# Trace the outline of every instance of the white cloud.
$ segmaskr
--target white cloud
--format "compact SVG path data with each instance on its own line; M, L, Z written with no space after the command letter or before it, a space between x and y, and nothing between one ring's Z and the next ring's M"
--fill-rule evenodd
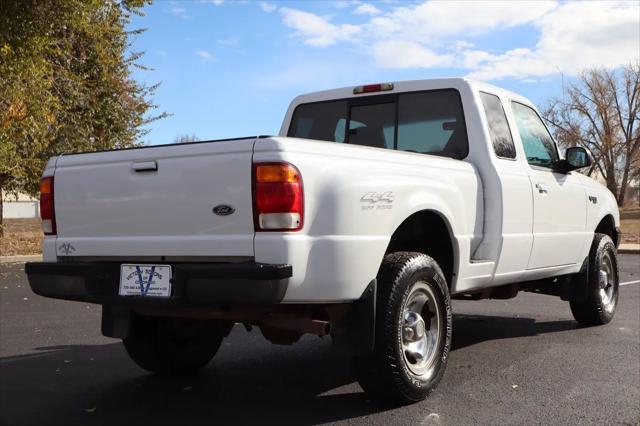
M574 75L584 68L601 67L614 68L640 60L640 36L638 15L640 11L639 3L588 2L572 3L562 5L536 22L536 26L540 28L541 34L537 44L531 48L522 48L510 50L498 55L489 55L478 63L470 74L471 78L486 79L498 79L508 77L542 76L562 72Z
M427 1L417 5L395 7L390 11L376 14L367 3L360 3L352 12L373 15L367 22L359 24L334 24L329 18L290 8L281 9L284 24L295 30L293 35L302 39L305 44L321 47L342 43L369 53L378 66L388 68L417 68L450 67L466 70L470 77L489 80L510 77L522 79L561 72L574 74L585 68L601 66L611 68L640 60L640 2L599 1L558 3L553 1L504 2L500 1ZM521 45L507 50L478 49L476 40L479 35L491 33L497 35L516 26L530 33L532 29L538 33L537 42L523 41ZM509 37L518 37L517 29L504 34Z
M453 65L453 57L450 55L440 55L435 52L424 47L420 43L409 41L397 41L391 40L377 43L374 45L372 50L375 61L381 66L387 68L426 68L448 66Z
M521 1L517 2L495 1L430 1L414 6L399 7L387 14L372 21L372 29L380 28L383 34L391 29L391 35L400 36L418 41L424 41L424 38L440 37L456 34L478 34L503 28L513 27L531 22L547 13L557 5L555 1Z
M332 45L339 41L352 41L361 30L360 26L347 24L337 25L330 23L328 19L314 14L294 9L286 8L279 9L283 16L283 23L296 31L294 35L305 39L305 43L317 47L323 47Z
M223 4L224 2L224 0L212 0L212 2L215 6L219 6Z
M198 56L204 60L205 61L209 61L213 60L214 57L213 56L210 52L203 50L199 50L195 52L197 56Z
M260 6L263 11L267 13L271 13L275 11L277 8L277 6L273 4L269 3L265 1L261 1L263 2L260 2Z
M358 14L377 15L381 13L382 13L382 11L373 5L372 5L368 3L363 3L356 7L353 12L354 14Z
M339 9L345 9L360 3L360 1L356 0L338 0L333 2L334 6Z

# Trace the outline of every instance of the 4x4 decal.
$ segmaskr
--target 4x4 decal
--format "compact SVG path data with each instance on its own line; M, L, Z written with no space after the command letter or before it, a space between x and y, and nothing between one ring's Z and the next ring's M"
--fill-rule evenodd
M384 209L391 209L394 201L394 195L392 191L378 192L373 191L365 194L360 198L361 206L361 210Z

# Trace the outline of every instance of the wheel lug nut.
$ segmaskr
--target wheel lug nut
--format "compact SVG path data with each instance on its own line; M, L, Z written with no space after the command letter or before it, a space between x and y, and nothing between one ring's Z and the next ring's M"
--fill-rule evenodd
M412 341L414 338L414 329L411 327L407 326L403 328L403 335L404 339L408 341Z

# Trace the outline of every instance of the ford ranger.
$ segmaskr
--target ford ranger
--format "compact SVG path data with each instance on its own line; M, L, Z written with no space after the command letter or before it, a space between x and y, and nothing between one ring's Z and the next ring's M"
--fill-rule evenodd
M102 334L122 339L129 356L141 367L155 373L190 373L206 367L235 323L259 327L265 338L276 344L293 344L305 333L331 337L332 343L353 355L356 377L373 400L405 403L424 399L443 377L452 339L452 299L513 298L520 290L546 294L568 300L573 317L584 326L607 324L614 315L618 298L617 249L620 219L615 199L607 189L576 170L590 165L590 154L581 147L568 147L563 158L535 107L526 98L494 86L465 79L436 79L365 85L302 95L292 101L278 135L155 146L58 156L48 161L41 183L41 217L45 235L43 262L25 264L32 291L42 296L102 304Z

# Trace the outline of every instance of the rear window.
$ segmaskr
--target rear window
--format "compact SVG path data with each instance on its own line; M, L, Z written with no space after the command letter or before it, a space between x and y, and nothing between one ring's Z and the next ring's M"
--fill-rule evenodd
M299 105L294 112L288 136L362 145L373 147L444 156L459 159L465 158L468 153L468 143L460 96L456 90L449 89L390 95L382 95L306 104Z
M398 101L398 150L438 155L461 159L468 155L468 145L465 125L459 96L457 92L452 90L414 93L400 95Z
M295 110L294 117L289 130L289 136L303 138L340 142L344 142L348 105L346 101L336 101L301 105Z

